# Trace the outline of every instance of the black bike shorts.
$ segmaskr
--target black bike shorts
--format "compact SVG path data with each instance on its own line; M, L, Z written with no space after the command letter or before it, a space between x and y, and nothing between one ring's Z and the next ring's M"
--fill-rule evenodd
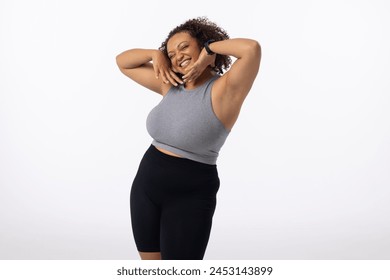
M155 146L151 145L142 158L131 188L130 199L131 220L134 238L138 251L143 252L161 252L162 259L176 260L202 260L208 243L214 213L216 205L216 196L220 183L218 175L217 166L177 157L166 154L158 150Z

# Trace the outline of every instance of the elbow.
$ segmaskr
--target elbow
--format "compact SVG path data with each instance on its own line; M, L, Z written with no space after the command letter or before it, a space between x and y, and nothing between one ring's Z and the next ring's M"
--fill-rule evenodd
M248 42L247 49L247 54L251 56L254 59L260 61L261 57L261 46L259 42L255 40L251 40Z
M116 63L119 68L121 68L121 57L120 59L121 54L120 54L116 56Z
M250 39L245 39L245 40L242 45L241 50L241 54L238 58L248 57L249 58L252 60L258 58L258 60L261 56L261 47L258 41Z
M251 52L251 53L255 53L257 55L261 55L261 47L259 42L255 40L251 40L249 44L249 48Z

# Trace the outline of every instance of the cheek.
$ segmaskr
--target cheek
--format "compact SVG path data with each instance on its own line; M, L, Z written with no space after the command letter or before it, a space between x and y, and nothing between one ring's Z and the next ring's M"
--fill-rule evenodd
M191 55L192 57L195 61L199 58L200 52L200 50L196 49L195 49L191 51Z

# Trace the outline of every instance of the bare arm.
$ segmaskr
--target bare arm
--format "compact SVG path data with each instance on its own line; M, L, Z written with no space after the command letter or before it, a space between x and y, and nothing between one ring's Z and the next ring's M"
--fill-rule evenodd
M259 69L261 57L261 49L260 45L257 41L249 39L233 39L225 41L217 42L210 44L210 49L216 53L233 56L237 58L225 76L225 83L226 91L236 98L243 101L249 92L257 75Z
M237 58L229 70L215 82L212 91L213 105L213 109L220 119L228 129L232 128L238 117L242 105L246 97L250 90L258 72L261 58L261 48L257 41L249 39L231 39L208 44L211 51L218 54L232 56ZM199 72L196 68L204 69L208 64L208 54L203 48L197 61L189 72L183 76L183 80L192 80L197 78Z
M231 98L235 99L238 101L243 101L250 90L259 70L261 55L261 49L260 45L257 41L249 39L230 39L228 40L219 41L209 44L209 48L216 54L227 55L237 58L229 70L221 78L221 82L223 82L223 90L225 94L231 95ZM207 52L203 48L199 60L202 61L202 57L207 56ZM187 78L187 75L182 78Z
M134 81L151 90L160 94L164 94L170 88L171 84L177 85L177 82L181 82L180 80L170 68L170 65L168 60L162 52L158 50L148 49L132 49L123 52L116 57L116 61L120 71Z

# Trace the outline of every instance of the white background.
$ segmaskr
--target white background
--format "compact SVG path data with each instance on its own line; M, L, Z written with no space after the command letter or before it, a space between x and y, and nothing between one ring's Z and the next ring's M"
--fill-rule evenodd
M206 15L227 30L232 38L246 37L258 40L262 47L262 61L258 77L242 108L241 115L222 149L217 163L221 182L213 227L205 259L390 259L390 253L390 126L390 81L389 77L390 61L390 4L386 1L252 1L96 1L22 1L0 0L0 259L138 259L130 224L129 201L130 188L141 157L152 141L146 130L145 122L147 115L162 97L137 85L120 73L115 62L116 55L129 48L157 48L172 28L190 18Z

